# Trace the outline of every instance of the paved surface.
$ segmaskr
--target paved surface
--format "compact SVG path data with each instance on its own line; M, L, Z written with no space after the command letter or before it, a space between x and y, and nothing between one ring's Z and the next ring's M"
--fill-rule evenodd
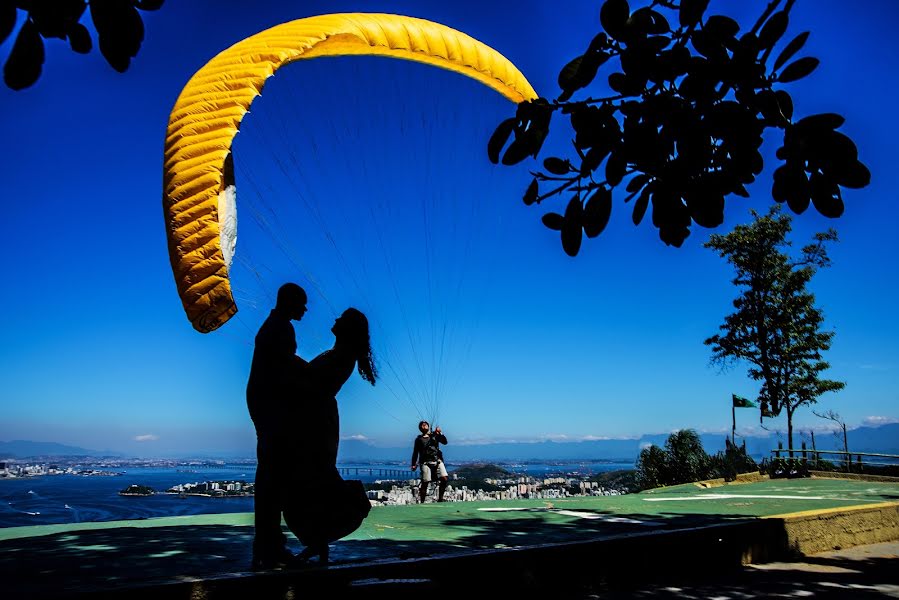
M631 600L645 598L662 600L719 599L801 598L822 599L864 599L899 598L899 542L890 542L816 554L795 562L780 562L746 566L739 570L716 576L712 575L698 580L673 578L664 582L630 588L606 588L587 593L581 599Z
M742 523L765 516L817 509L846 507L899 500L899 484L810 479L769 481L704 489L694 485L678 486L625 496L576 498L556 501L528 500L431 504L374 508L361 529L331 546L335 567L410 559L461 556L483 551L610 539L726 523ZM105 523L89 523L0 529L0 579L13 598L90 590L109 590L166 582L225 578L248 574L252 533L252 513L163 518ZM858 564L866 568L861 575L833 572L834 579L847 585L892 584L879 575L889 565L895 566L895 557L871 557ZM743 571L733 583L754 589L755 583L773 572L755 569ZM824 559L817 564L839 566L849 558ZM802 580L809 582L821 573L800 571ZM652 593L666 594L661 587Z

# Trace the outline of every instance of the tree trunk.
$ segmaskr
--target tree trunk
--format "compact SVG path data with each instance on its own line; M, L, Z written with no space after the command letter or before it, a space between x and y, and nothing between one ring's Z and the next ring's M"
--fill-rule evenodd
M850 467L851 463L851 457L848 453L848 444L846 424L845 423L841 423L842 430L843 434L844 450L846 458L846 463L847 473L852 469Z
M787 415L788 442L789 456L791 458L793 458L793 426L792 422L793 408L791 404L788 400L785 404Z

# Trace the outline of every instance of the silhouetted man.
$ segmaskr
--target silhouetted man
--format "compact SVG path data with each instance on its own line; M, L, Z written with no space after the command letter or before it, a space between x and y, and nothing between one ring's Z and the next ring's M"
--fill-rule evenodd
M255 345L247 388L247 405L257 433L257 463L254 500L255 514L255 534L253 546L253 569L266 569L284 566L293 556L286 546L286 539L281 529L282 496L283 486L277 478L285 475L286 437L287 431L284 417L291 393L297 393L299 372L304 361L296 355L297 344L292 320L300 321L306 311L307 295L301 287L293 283L286 283L278 291L276 305L260 328L255 338Z
M444 493L448 483L448 475L443 460L443 456L439 444L448 444L447 439L438 425L431 434L429 422L422 420L419 424L420 435L415 438L411 463L411 469L415 471L420 461L421 465L421 481L419 491L419 501L424 504L430 482L436 479L438 483L438 502L444 502Z

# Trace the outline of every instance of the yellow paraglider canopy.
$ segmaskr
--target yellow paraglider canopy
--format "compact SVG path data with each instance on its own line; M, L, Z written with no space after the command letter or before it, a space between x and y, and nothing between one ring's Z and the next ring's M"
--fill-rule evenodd
M236 241L236 211L230 148L241 121L268 78L280 67L295 60L338 55L379 55L425 63L460 73L487 85L515 103L534 99L538 96L520 71L498 52L467 35L437 23L400 15L352 13L317 16L284 23L252 36L223 51L195 73L180 94L171 113L165 142L163 204L172 268L185 311L194 328L205 333L217 329L237 312L229 280L229 269Z

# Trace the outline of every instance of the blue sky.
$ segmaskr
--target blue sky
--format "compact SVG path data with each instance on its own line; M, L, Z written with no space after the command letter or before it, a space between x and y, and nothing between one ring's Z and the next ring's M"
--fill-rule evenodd
M391 446L410 443L421 415L439 422L453 442L629 437L690 427L703 431L730 430L730 393L753 397L757 390L740 365L723 374L708 365L709 353L701 341L715 332L735 295L728 266L701 245L711 232L697 227L680 250L663 246L649 222L635 228L619 197L608 229L571 260L540 221L543 210L520 203L533 162L509 169L488 164L485 148L490 132L515 109L499 95L458 75L399 61L357 58L305 61L280 70L254 104L235 141L239 228L233 282L240 313L220 330L202 336L185 319L169 267L161 205L162 144L169 110L189 77L217 52L245 37L281 22L327 12L390 12L431 19L466 32L500 51L520 68L538 92L555 97L558 69L584 49L598 29L598 2L264 2L168 2L156 13L143 13L147 39L126 74L115 73L96 50L84 57L51 40L41 80L22 93L1 88L4 217L0 222L2 272L0 370L0 439L48 440L139 454L253 451L253 432L243 396L255 332L282 281L295 280L310 291L309 315L297 325L300 355L309 358L331 345L330 322L348 305L367 312L384 379L373 389L354 376L340 395L341 434ZM845 391L823 397L820 408L836 410L853 426L899 419L899 324L894 307L897 288L896 192L899 174L893 163L899 129L893 105L898 94L899 50L892 28L899 10L891 0L865 2L864 10L839 0L802 0L796 4L787 37L812 29L805 51L823 61L813 76L790 86L799 115L840 112L874 178L868 189L847 191L845 216L831 222L811 211L793 220L796 246L826 227L835 226L842 241L831 249L834 266L818 274L812 286L835 336L829 376L848 382ZM730 200L721 233L768 207L775 140L770 140L765 170L748 198ZM568 128L558 119L547 147L568 148ZM826 425L803 408L795 422L800 429ZM757 412L742 410L737 423L748 433L757 425ZM755 2L740 19L747 28L766 3ZM712 1L711 10L728 10L729 3Z

